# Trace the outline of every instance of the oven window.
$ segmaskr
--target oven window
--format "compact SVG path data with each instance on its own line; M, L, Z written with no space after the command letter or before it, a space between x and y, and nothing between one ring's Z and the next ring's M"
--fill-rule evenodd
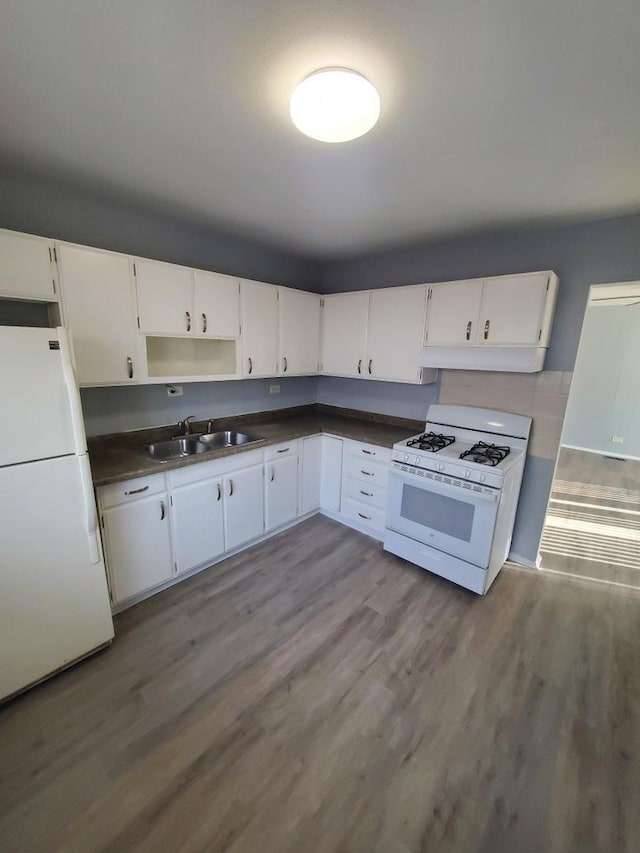
M403 484L400 516L406 520L462 541L470 542L471 538L475 508L473 504L454 498L445 496L414 486Z

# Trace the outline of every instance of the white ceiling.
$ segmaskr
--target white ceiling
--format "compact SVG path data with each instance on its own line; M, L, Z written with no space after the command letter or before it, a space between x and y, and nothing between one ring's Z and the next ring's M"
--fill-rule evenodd
M266 0L133 0L117 3L97 0L0 0L0 154L21 166L67 175L84 185L144 202L151 207L191 216L300 252L322 257L362 251L418 238L506 223L597 217L640 208L640 1L634 0ZM314 69L329 65L353 66L374 81L383 99L381 121L368 136L337 147L302 137L288 119L288 98L294 84Z

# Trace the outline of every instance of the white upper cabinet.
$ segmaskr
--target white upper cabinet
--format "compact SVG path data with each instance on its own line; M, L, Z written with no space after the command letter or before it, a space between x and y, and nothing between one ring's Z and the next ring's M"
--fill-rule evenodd
M128 256L67 244L56 244L66 321L71 333L77 378L80 385L118 384L134 382L145 375L141 343L136 326L136 305L131 260Z
M192 328L198 336L223 339L230 338L238 338L240 334L240 281L233 277L207 271L195 270L194 274L195 296L195 315L193 319Z
M391 381L420 381L419 357L424 333L426 292L425 285L419 285L371 291L370 295L367 346L367 357L366 372L369 377Z
M279 372L284 375L306 375L318 373L320 330L320 296L288 288L279 288L278 294L279 320Z
M546 346L548 341L542 341L544 332L548 336L549 328L545 328L545 308L550 281L549 273L535 273L528 275L507 276L485 279L480 313L479 342L484 345L513 345Z
M431 285L428 289L428 309L425 341L427 346L469 346L477 343L479 318L483 289L483 280L468 280Z
M0 230L0 295L10 298L45 301L58 301L58 296L55 281L55 270L53 262L53 243L45 238L4 230Z
M246 377L256 377L273 376L277 374L278 343L277 339L278 319L278 287L271 285L242 279L241 286L241 301L243 364L242 374Z
M323 298L324 305L322 311L322 338L321 371L326 374L341 376L362 376L365 369L369 299L369 291L335 294Z
M193 299L193 269L160 262L136 258L135 264L138 313L141 331L147 334L172 335L186 335L195 332L195 323Z

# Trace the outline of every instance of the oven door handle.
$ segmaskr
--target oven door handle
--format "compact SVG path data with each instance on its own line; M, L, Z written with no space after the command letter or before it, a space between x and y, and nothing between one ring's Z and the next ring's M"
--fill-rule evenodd
M404 483L426 491L456 496L460 499L468 498L476 502L481 501L494 503L497 502L500 494L499 490L491 488L491 493L484 492L484 489L489 487L478 484L483 491L475 491L472 486L468 489L438 481L428 478L402 472L392 467L389 473L390 477L394 477Z

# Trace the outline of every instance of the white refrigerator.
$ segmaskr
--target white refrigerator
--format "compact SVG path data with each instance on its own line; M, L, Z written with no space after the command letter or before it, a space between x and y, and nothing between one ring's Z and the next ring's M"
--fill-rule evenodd
M71 361L66 329L1 326L0 331L0 579L0 702L109 643L114 636L79 394Z

